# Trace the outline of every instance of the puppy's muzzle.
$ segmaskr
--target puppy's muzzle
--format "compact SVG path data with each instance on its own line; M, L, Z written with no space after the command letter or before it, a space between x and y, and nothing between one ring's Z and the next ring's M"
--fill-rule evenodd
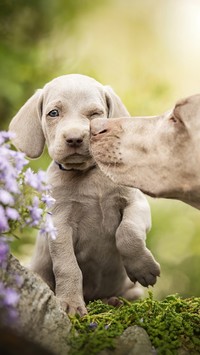
M66 142L67 146L72 147L80 147L82 145L83 141L83 137L80 136L76 137L72 136L67 138L66 137Z
M79 129L70 129L66 131L65 132L63 135L63 139L65 140L67 147L73 148L77 148L81 147L81 146L84 142L84 140L89 133L89 132L84 131Z

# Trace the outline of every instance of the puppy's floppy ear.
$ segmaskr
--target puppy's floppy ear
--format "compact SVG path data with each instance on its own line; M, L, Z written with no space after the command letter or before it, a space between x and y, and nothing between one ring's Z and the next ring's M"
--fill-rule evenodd
M108 109L108 117L118 118L119 117L129 117L130 115L126 108L119 97L120 96L117 96L111 87L107 86L105 86L106 94L106 98Z
M42 153L44 147L45 141L41 125L41 119L42 111L41 113L42 102L42 98L43 98L42 94L43 90L39 89L21 108L17 114L15 115L10 124L9 130L15 134L13 141L14 145L21 151L25 153L29 158L35 158L39 157Z

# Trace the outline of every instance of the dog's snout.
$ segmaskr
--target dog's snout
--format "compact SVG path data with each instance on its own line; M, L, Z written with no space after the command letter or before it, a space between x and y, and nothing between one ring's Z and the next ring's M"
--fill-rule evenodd
M83 142L83 137L75 137L71 136L73 137L67 137L66 140L67 145L71 147L76 147L80 146Z
M97 136L95 135L106 133L108 129L108 120L106 119L98 118L93 120L92 119L91 126L91 135L93 136Z

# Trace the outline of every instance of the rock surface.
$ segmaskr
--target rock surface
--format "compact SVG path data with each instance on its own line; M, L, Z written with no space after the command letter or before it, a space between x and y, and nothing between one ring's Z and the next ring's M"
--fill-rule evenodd
M149 338L148 335L144 329L140 327L136 326L129 326L124 332L116 341L116 346L115 350L106 350L102 351L99 355L155 355L156 353L154 349L153 349Z
M19 323L17 327L18 332L28 339L41 345L56 355L67 355L69 348L67 344L67 338L70 331L71 325L69 318L61 308L59 302L46 284L35 274L21 265L18 260L11 255L9 261L8 265L6 270L0 270L0 278L5 278L5 273L19 276L21 280L19 284L14 283L10 284L8 280L8 285L11 286L21 294L17 308L19 313Z

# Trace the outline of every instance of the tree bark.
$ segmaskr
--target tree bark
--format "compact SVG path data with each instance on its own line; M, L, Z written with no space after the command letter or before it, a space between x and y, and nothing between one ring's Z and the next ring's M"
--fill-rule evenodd
M20 298L17 306L18 314L19 314L16 328L17 332L27 339L29 339L37 344L39 344L56 355L65 355L69 352L69 347L67 344L67 340L71 326L70 321L66 313L62 310L59 302L46 284L42 281L40 277L21 265L17 259L14 256L10 255L6 269L0 269L0 279L3 280L7 279L7 286L14 288L20 295ZM11 278L10 275L18 275L23 281L17 284L14 277Z

